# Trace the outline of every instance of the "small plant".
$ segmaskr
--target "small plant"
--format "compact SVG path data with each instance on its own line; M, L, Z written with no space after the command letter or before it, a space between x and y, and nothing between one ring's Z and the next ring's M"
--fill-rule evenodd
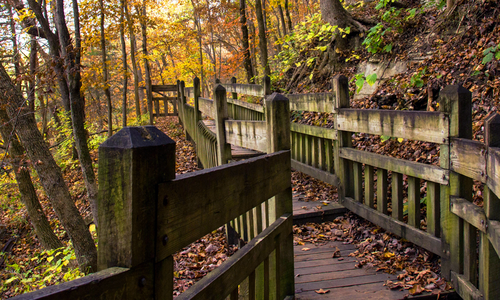
M500 42L498 45L487 48L483 51L483 55L484 55L482 62L483 66L484 65L492 61L493 59L494 58L498 60L500 60Z
M417 73L413 74L410 80L410 85L414 87L419 87L419 88L423 87L424 83L423 79L422 78L426 72L427 68L428 67L425 67Z
M377 78L377 74L375 73L372 74L365 77L365 74L363 73L359 73L361 74L356 74L355 76L350 82L355 81L356 87L357 87L356 92L357 93L359 93L363 86L366 81L371 86L376 83Z

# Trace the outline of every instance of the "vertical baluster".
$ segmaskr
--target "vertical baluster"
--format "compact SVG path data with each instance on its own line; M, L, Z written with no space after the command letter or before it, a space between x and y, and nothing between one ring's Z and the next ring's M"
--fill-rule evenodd
M440 192L439 184L432 182L427 181L427 199L426 197L427 202L426 207L427 205L427 232L437 237L441 236L440 235L440 207L439 196Z
M416 228L420 228L420 179L414 177L408 176L408 224Z
M374 208L374 169L373 167L369 165L365 165L364 179L365 181L365 205L366 205L371 208Z
M403 175L400 173L392 172L391 176L392 180L391 184L392 186L392 194L391 192L392 197L391 201L392 207L392 217L397 220L403 221Z
M387 170L378 167L377 172L377 210L383 214L387 214L387 190L388 182Z
M362 202L363 198L362 175L362 164L354 161L353 166L354 187L354 199L359 202Z

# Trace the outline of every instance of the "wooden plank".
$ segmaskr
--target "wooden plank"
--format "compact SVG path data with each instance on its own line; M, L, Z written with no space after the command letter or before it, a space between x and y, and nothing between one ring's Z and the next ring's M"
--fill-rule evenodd
M355 162L353 164L354 190L354 194L353 196L356 201L361 202L363 201L363 189L362 182L363 184L362 171L362 164L360 163Z
M281 241L285 237L289 235L289 231L292 225L292 216L288 214L279 218L254 239L237 252L216 269L208 274L196 284L180 295L176 299L182 300L185 299L222 299L227 296L230 292L237 288L239 284L247 277L272 253L275 248L275 243Z
M490 147L488 148L487 167L487 184L490 189L494 192L497 197L500 197L500 148Z
M226 141L231 144L246 148L252 149L263 152L267 152L267 126L265 121L245 121L225 120L225 127Z
M427 203L426 207L427 221L427 232L437 237L440 237L440 185L436 183L431 182L427 182Z
M158 228L157 259L162 259L242 214L282 191L290 188L290 151L281 151L275 153L205 170L180 175L173 181L159 185L159 200L161 204L166 197L166 205L159 205ZM164 236L168 236L168 242L164 246L162 241Z
M485 233L487 232L487 219L484 210L480 207L463 198L451 196L450 211L472 225L479 230Z
M336 249L330 249L329 251L325 252L317 252L313 253L310 255L296 255L294 261L296 262L300 262L316 260L321 260L326 261L333 260L332 256L335 250ZM340 249L339 248L341 257L345 257L354 251L351 249Z
M433 236L426 232L422 231L400 221L394 219L377 211L357 202L351 198L347 197L343 204L344 206L361 217L368 220L377 225L425 249L438 255L441 255L441 239Z
M336 300L346 300L369 299L398 300L405 299L408 295L407 291L385 289L385 288L381 289L382 282L376 282L374 283L370 283L359 285L355 287L343 287L330 289L330 293L324 295L318 294L314 291L303 292L299 290L296 294L295 300L306 300L334 298Z
M450 169L458 173L482 182L486 182L486 159L487 147L482 143L468 139L456 138L452 138L450 142Z
M300 133L312 136L329 139L332 140L336 140L337 138L337 130L334 129L308 125L291 122L291 131Z
M375 269L364 269L354 268L352 265L351 269L334 272L323 273L309 274L302 274L298 277L296 277L296 284L301 284L305 283L306 284L310 282L318 282L348 278L354 279L354 280L358 277L380 274L375 271Z
M44 288L33 292L20 295L10 299L23 300L33 300L37 299L49 300L72 299L101 299L103 295L107 295L107 299L154 299L154 286L153 265L152 263L140 265L131 269L116 267L110 268L70 281L50 286Z
M284 95L290 100L290 110L301 111L321 112L330 113L334 113L334 105L335 95L331 93L318 93L314 94L288 94Z
M222 86L226 88L227 92L255 96L260 97L264 97L265 94L264 87L260 85L252 84L223 84L221 83Z
M152 92L177 92L177 85L152 85L151 88L152 88ZM184 90L193 89L191 88L187 88Z
M488 222L488 238L490 241L498 256L500 256L500 221L490 220Z
M365 284L370 283L374 283L378 282L382 285L384 281L392 279L394 280L395 276L385 273L380 273L376 274L368 274L364 276L360 276L352 278L345 278L334 280L329 280L308 282L300 283L296 284L296 289L302 289L303 292L323 289L328 289L346 287L351 287Z
M340 109L337 115L338 125L337 130L348 130L354 132L359 132L377 135L386 135L391 137L395 137L437 143L443 143L447 142L449 125L447 116L439 112L407 111L381 110L353 109Z
M387 170L378 167L377 172L377 210L383 214L387 214L388 208L387 192L388 184L388 177Z
M407 180L408 182L408 225L412 226L418 229L420 228L421 215L420 206L420 179L414 177L408 176Z
M365 173L364 171L365 179L365 193L364 204L370 208L374 208L374 169L373 167L369 165L365 165Z
M395 172L404 174L429 181L447 185L449 177L449 171L446 170L437 166L424 164L386 156L366 151L347 148L342 148L340 155L343 158L370 165L374 167L381 168Z
M484 298L481 292L471 283L462 275L457 273L453 271L451 271L451 278L453 282L453 286L460 297L464 300L483 300Z
M205 115L211 118L214 118L214 107L213 100L211 99L200 97L199 98L199 110Z
M227 102L232 104L238 106L246 108L250 110L256 111L262 113L266 112L265 111L265 108L261 105L253 103L251 103L235 99L231 99L229 98L228 97Z
M403 221L403 175L400 173L392 172L391 177L392 195L391 193L392 217L397 220ZM438 215L439 217L439 210Z
M304 173L317 179L327 183L334 186L338 186L339 184L339 180L337 176L326 171L321 170L300 162L292 159L291 162L291 167L297 171Z

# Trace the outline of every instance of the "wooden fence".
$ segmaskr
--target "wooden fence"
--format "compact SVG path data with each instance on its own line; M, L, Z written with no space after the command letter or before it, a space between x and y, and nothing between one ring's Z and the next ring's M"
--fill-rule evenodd
M174 265L173 254L227 223L231 222L243 233L243 227L247 234L246 244L220 266L175 299L236 299L282 299L294 296L294 274L292 216L292 193L290 179L290 139L282 139L280 134L290 135L288 122L289 104L285 97L276 96L265 101L268 108L267 122L263 121L269 128L267 155L229 164L222 165L226 148L217 146L227 144L218 136L207 145L216 144L218 167L175 176L175 143L154 126L123 128L99 147L99 184L98 213L99 223L98 272L82 278L15 297L18 299L173 299ZM179 86L179 115L183 117L184 126L195 140L203 141L208 129L201 127L198 114L185 100L183 82ZM220 86L216 91L216 99L225 99L225 89ZM220 114L223 110L215 101L217 109L214 113L219 123L223 120ZM244 219L251 227L238 222Z
M500 192L500 147L500 116L494 113L485 122L485 144L472 140L472 122L471 93L460 86L449 86L440 91L439 112L350 109L349 105L348 82L346 77L336 76L333 81L333 93L285 95L289 100L290 110L334 113L334 128L328 128L291 123L291 167L338 187L340 203L358 215L440 256L443 275L452 282L459 294L465 299L500 299L500 202L498 198ZM242 94L267 97L269 82L265 80L264 86L236 84L234 80L228 84L222 84L233 97L230 103L236 103L243 112L233 113L232 118L241 117L245 120L224 120L224 132L225 142L265 152L266 126L256 120L257 113L265 114L268 107L243 104L235 98ZM440 149L439 166L420 163L359 150L352 148L352 137L354 133L380 135L439 144ZM473 179L484 183L484 206L480 207L471 202ZM205 114L210 116L211 104L203 104ZM390 178L391 192L387 191ZM426 226L422 226L422 220L426 220Z

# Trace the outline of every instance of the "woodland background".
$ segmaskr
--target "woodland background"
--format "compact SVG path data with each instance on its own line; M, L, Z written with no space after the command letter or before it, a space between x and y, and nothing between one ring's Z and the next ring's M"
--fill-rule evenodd
M0 111L2 143L0 149L0 272L3 299L82 276L95 268L98 220L94 219L97 194L97 147L110 135L124 126L149 124L152 105L146 101L151 84L171 84L184 79L188 87L196 75L201 79L203 96L210 97L215 78L227 82L234 76L240 83L259 83L264 75L269 75L275 91L286 93L330 91L332 75L343 74L351 78L351 94L356 94L365 83L374 84L378 75L359 72L357 66L362 61L407 61L408 71L383 82L371 96L352 101L351 106L362 108L436 110L439 89L448 84L461 84L473 92L474 139L482 140L484 116L498 108L500 89L499 69L500 53L499 5L497 0L400 1L308 0L173 1L169 0L116 1L0 0ZM366 150L433 164L439 154L435 145L396 140L389 137L356 136L353 144ZM179 154L177 173L196 170L191 145L178 139ZM310 186L310 179L294 178L298 191L305 191L311 200L332 199L335 193ZM292 121L331 127L329 115L293 111ZM172 137L180 137L182 132L177 125L158 120L158 125ZM211 251L220 262L235 249ZM481 204L481 186L476 186L475 202ZM214 242L224 238L215 233ZM417 62L410 59L416 56L422 58Z

